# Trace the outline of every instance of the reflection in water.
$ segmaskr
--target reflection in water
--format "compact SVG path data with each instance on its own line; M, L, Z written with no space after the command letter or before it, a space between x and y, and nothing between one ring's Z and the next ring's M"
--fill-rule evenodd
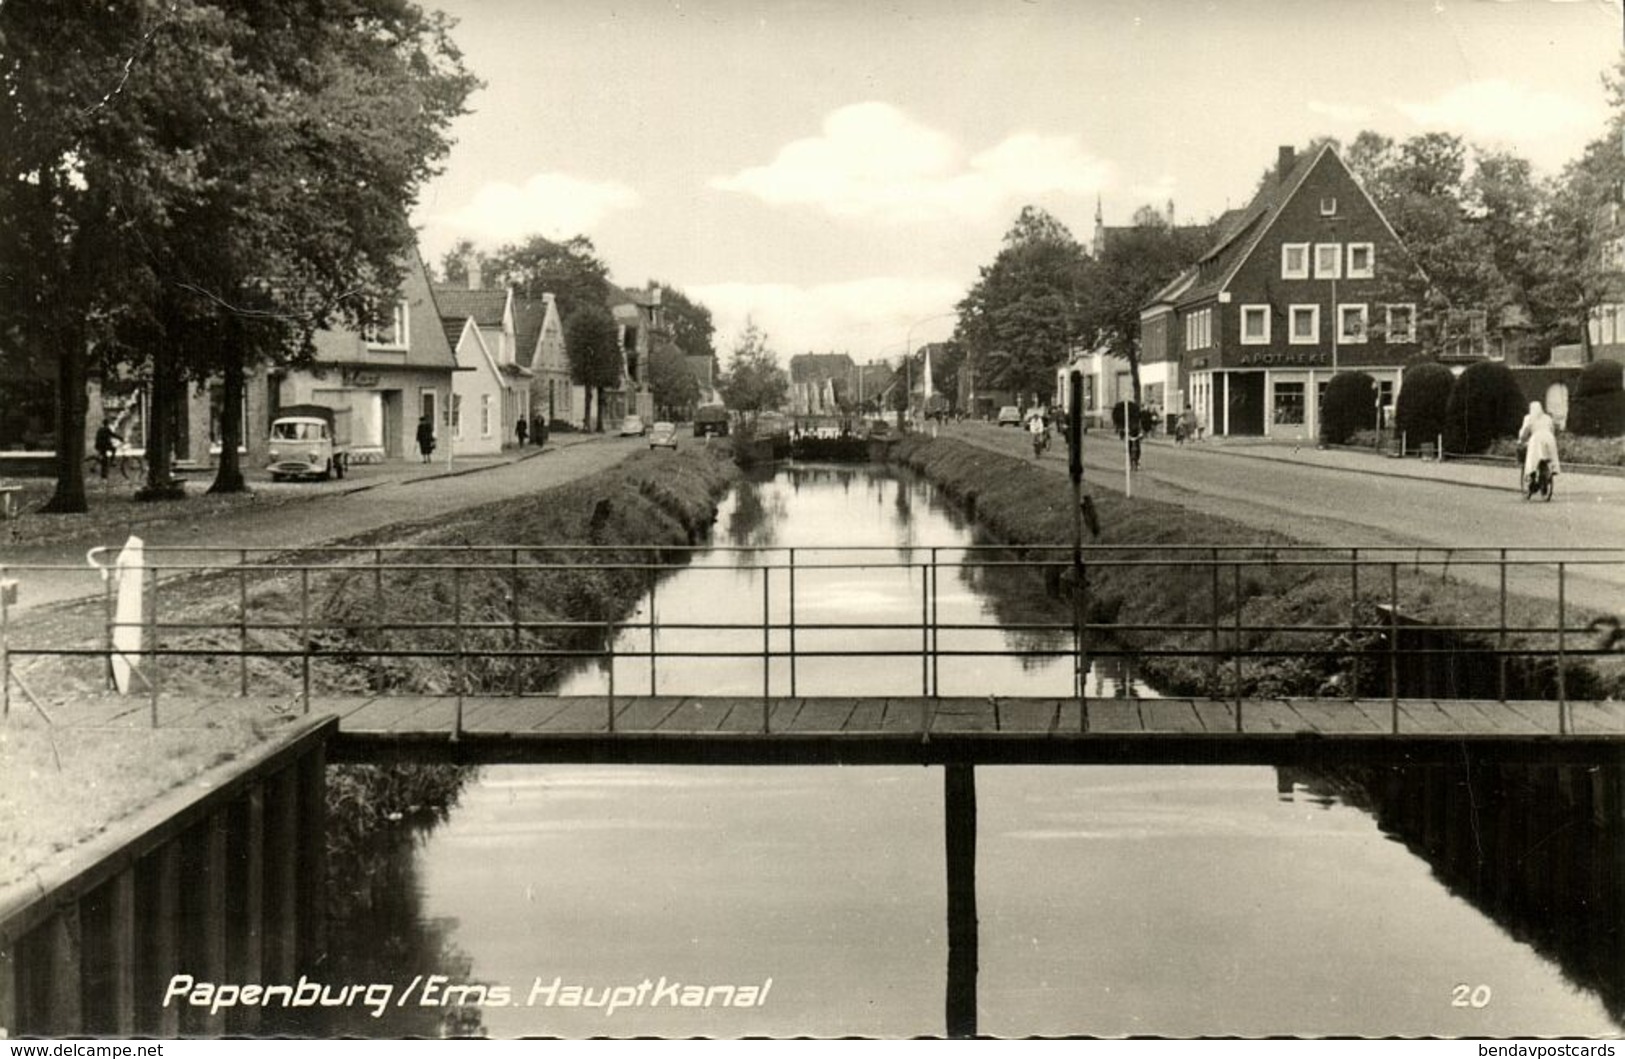
M1622 813L1625 771L1619 764L1545 767L1475 764L1458 766L1369 767L1311 771L1280 770L1285 783L1299 782L1312 797L1341 800L1372 812L1382 830L1429 864L1440 882L1494 920L1513 937L1557 964L1571 983L1599 995L1615 1021L1625 1026L1625 817Z
M1446 1036L1616 1033L1620 1026L1621 792L1618 766L1607 772L1489 769L1272 776L1265 768L977 768L978 1029L989 1034L1441 1034ZM399 842L401 864L376 873L392 896L347 928L347 975L445 973L526 991L537 978L600 986L667 977L694 982L774 982L769 1003L752 1009L587 1011L503 1005L479 1012L492 1035L941 1035L946 965L944 784L936 770L873 768L492 767L420 849ZM721 512L730 542L876 546L957 560L971 533L929 486L863 470L804 467L741 487ZM1046 666L989 658L943 659L944 694L1069 695L1073 682L1066 631L999 629L1006 624L1065 625L1070 618L1041 575L982 561L937 583L941 620L982 628L941 645L1059 652ZM798 647L818 646L820 622L918 622L924 581L914 570L797 570ZM762 608L761 572L712 554L661 582L652 607L662 622L751 620ZM799 693L915 694L922 680L918 656L802 663ZM661 693L760 694L760 663L705 659L659 672ZM919 634L827 633L829 644L918 649ZM410 1028L358 1019L345 1030L369 1035L439 1031L433 1011ZM648 688L647 659L628 659L615 684L633 695ZM1120 666L1095 668L1091 693L1105 692L1133 676ZM1492 988L1487 1007L1452 1006L1454 986ZM586 672L566 693L603 690ZM661 649L684 644L678 630L661 628ZM774 622L789 618L784 597L769 600ZM783 667L770 674L776 693L789 688ZM735 650L747 630L709 645ZM905 538L896 522L904 511L916 537Z

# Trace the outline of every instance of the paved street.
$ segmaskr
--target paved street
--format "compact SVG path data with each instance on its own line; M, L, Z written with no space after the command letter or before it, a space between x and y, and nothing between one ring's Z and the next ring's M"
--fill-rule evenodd
M1566 472L1559 477L1556 495L1550 503L1525 503L1518 493L1509 467L1389 459L1363 453L1258 441L1209 441L1181 446L1158 438L1145 443L1141 470L1133 482L1133 496L1162 500L1312 543L1342 546L1497 547L1561 549L1625 545L1625 477ZM1568 598L1577 605L1615 612L1625 600L1625 563L1571 573ZM1086 481L1091 489L1124 491L1122 444L1110 433L1093 432L1085 440ZM1031 460L1030 440L1021 432L977 422L947 425L944 434ZM1515 589L1555 598L1555 573L1536 582L1526 578ZM1057 444L1038 462L1060 475L1066 472L1065 450Z
M287 548L319 544L392 525L417 523L478 505L554 486L611 466L643 446L642 439L603 435L557 434L544 450L525 450L522 457L509 453L498 459L466 460L454 465L401 462L359 468L343 482L279 485L270 488L323 490L325 494L262 510L247 509L203 523L183 518L138 528L138 536L152 546L225 545L248 548ZM105 538L5 550L4 561L22 583L19 611L102 592L100 577L87 565L86 552L99 544L114 547L125 543L122 533Z

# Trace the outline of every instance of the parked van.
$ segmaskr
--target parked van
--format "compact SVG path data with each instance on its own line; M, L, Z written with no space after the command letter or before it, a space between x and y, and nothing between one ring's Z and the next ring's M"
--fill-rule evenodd
M348 453L338 445L335 430L335 412L329 407L313 405L284 406L271 426L268 454L270 461L267 468L273 481L313 477L324 480L343 477L347 471Z
M729 436L729 414L723 405L705 405L696 410L693 422L693 433L694 437L715 436Z

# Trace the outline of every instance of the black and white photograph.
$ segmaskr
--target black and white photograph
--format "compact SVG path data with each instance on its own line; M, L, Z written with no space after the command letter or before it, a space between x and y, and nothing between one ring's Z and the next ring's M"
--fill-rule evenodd
M0 1039L1380 1039L1620 1039L1625 1022L1625 3L1595 0L0 0Z

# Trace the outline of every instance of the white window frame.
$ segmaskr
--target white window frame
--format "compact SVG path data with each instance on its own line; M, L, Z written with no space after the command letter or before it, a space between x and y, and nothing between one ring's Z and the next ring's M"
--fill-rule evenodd
M1283 243L1281 249L1281 278L1288 279L1310 279L1311 244L1305 243ZM1293 269L1289 263L1289 257L1292 251L1297 251L1301 253L1301 263L1299 268Z
M453 437L458 440L463 440L462 395L454 393L451 396L451 425Z
M1342 279L1342 243L1315 243L1314 248L1314 275L1316 279Z
M1416 341L1416 307L1414 303L1398 303L1385 306L1385 326L1386 340L1389 344L1412 343ZM1402 332L1397 332L1394 323L1394 314L1396 310L1404 310L1408 315L1408 327Z
M1319 202L1319 211L1322 216L1335 216L1337 212L1337 198L1334 196L1322 196Z
M1268 345L1271 340L1271 319L1270 306L1266 304L1245 304L1240 307L1240 345ZM1248 329L1249 317L1261 317L1262 321L1261 335L1249 336Z
M1347 243L1345 274L1347 279L1369 279L1374 277L1375 271L1375 260L1374 243ZM1357 250L1364 250L1366 255L1366 264L1364 268L1357 269L1355 265L1355 254Z
M488 394L481 394L481 437L488 438L492 436L492 396Z
M1366 344L1369 331L1369 309L1365 303L1339 303L1336 322L1338 330L1339 345ZM1344 327L1350 312L1356 313L1359 321L1359 333L1352 333Z
M369 347L376 349L405 350L409 348L410 340L410 316L408 304L404 299L396 302L393 308L391 323L385 328L368 330L363 336Z
M1289 307L1289 345L1313 345L1319 343L1321 331L1320 320L1320 306L1317 302L1308 304L1294 304ZM1307 312L1310 316L1311 334L1306 337L1299 337L1295 323L1299 313Z

